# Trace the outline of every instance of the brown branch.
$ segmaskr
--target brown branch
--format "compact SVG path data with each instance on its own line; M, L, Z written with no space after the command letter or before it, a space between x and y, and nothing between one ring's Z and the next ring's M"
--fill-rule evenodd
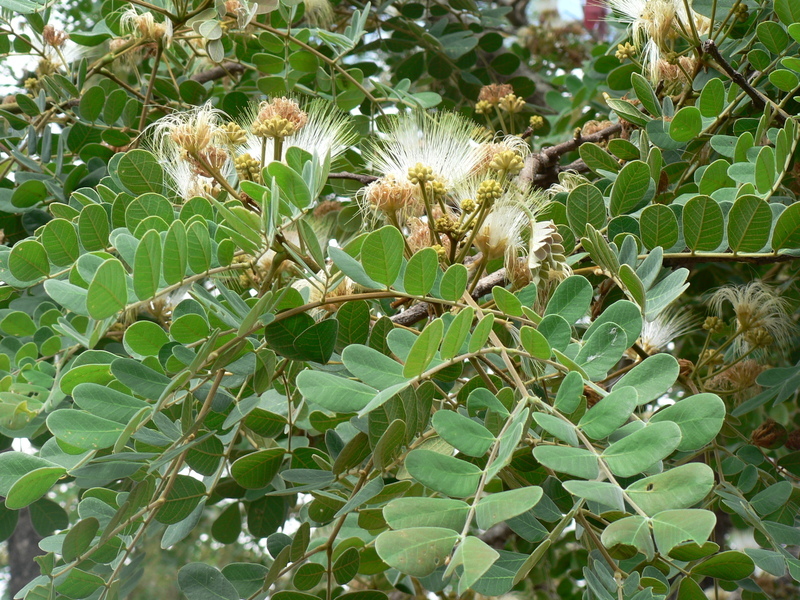
M751 85L743 75L734 69L730 63L722 56L714 40L710 39L704 42L702 46L703 51L711 56L722 70L750 97L755 108L762 111L771 101L763 95ZM785 122L789 117L779 106L776 112L776 116L781 123Z
M191 77L191 79L202 84L210 81L220 79L226 76L231 76L243 73L246 69L245 65L233 62L225 62L220 65L207 70L196 73Z
M372 175L359 174L348 172L336 172L334 173L329 173L328 176L329 179L346 179L358 181L365 185L369 184L380 178Z
M426 302L422 302L412 306L408 309L391 317L393 323L405 326L409 326L427 318L430 310L432 310L432 304ZM505 269L500 269L479 280L475 288L471 294L472 298L476 300L489 293L493 287L506 284L505 272Z
M677 254L665 255L663 259L663 265L668 267L685 266L710 263L743 263L759 265L773 264L793 261L800 259L800 257L787 254L760 254L756 255L716 254L707 255L701 254L679 253Z
M563 155L575 150L584 143L595 143L603 141L622 131L623 123L617 123L600 130L592 134L584 136L579 133L568 141L542 149L540 152L531 154L526 158L524 167L518 178L524 183L534 184L540 187L547 187L556 181L558 173L565 170L572 170L583 171L587 170L585 164L579 160L562 167L558 165L558 161Z

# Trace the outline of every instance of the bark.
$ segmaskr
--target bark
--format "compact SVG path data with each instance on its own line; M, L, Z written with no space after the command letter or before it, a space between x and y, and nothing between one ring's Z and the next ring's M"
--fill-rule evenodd
M21 509L16 529L7 542L7 547L10 577L6 592L8 598L13 598L23 587L40 574L39 565L34 561L35 557L45 554L38 546L41 536L34 530L28 509Z

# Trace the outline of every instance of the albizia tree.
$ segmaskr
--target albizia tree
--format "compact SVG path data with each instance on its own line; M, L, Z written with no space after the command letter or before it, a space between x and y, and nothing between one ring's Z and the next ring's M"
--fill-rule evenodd
M579 31L528 25L523 2L383 2L159 0L53 7L35 0L0 0L0 42L10 93L0 105L0 281L0 497L0 537L8 539L24 509L41 537L40 574L17 594L29 600L112 600L183 594L190 600L369 600L518 594L523 598L622 600L798 597L800 446L797 258L800 254L800 186L796 167L800 81L800 4L793 0L609 0L613 43L583 42Z

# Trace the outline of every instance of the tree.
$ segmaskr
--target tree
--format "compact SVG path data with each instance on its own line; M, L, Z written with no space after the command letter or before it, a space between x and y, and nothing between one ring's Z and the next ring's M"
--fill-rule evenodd
M27 511L40 542L39 572L18 597L108 600L157 594L190 599L371 600L401 597L499 596L514 591L536 598L696 599L734 591L742 598L796 597L800 575L796 521L800 464L797 259L800 249L797 165L800 13L794 0L609 0L617 41L597 44L578 30L519 27L526 3L460 2L329 3L322 0L110 2L56 10L37 0L1 0L0 54L27 56L26 76L0 106L0 214L5 243L0 249L0 431L5 452L0 453L0 539L16 535L19 511Z

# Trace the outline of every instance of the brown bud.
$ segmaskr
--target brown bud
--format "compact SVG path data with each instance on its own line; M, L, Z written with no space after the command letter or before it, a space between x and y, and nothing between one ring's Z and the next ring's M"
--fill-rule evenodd
M587 400L587 407L590 408L599 402L603 398L596 391L586 385L584 388L584 394Z
M785 447L790 450L795 451L800 450L800 429L796 429L788 434L788 438L785 444Z
M751 436L751 442L756 446L768 449L775 449L781 447L788 439L788 433L785 427L772 419L768 419L754 430Z
M690 377L694 370L694 365L691 360L685 359L678 359L679 367L680 371L680 375L687 377Z

